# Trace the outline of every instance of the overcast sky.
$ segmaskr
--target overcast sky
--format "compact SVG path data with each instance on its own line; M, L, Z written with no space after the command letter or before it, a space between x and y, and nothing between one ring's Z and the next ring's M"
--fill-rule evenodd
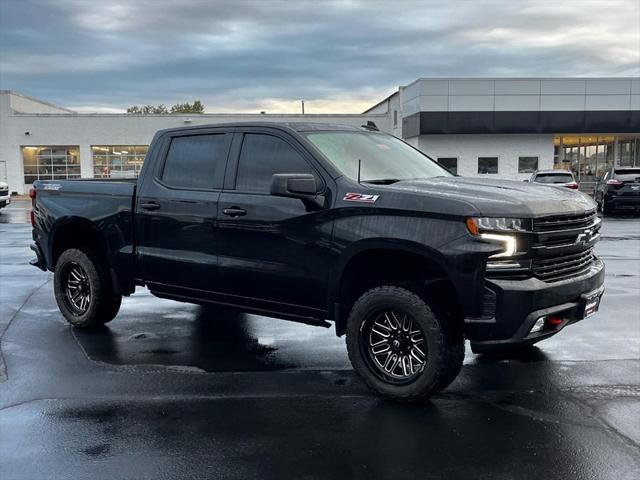
M640 75L640 0L630 0L392 1L322 1L88 0L0 0L0 86L81 111L122 111L131 104L166 104L201 99L209 112L298 112L300 99L306 99L307 112L359 112L417 77L442 76L621 76Z

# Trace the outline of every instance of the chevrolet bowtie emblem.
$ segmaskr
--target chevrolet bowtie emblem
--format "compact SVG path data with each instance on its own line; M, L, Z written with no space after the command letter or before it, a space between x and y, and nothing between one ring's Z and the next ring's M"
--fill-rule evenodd
M593 233L592 229L587 229L582 233L578 235L576 239L575 244L587 244L591 241L593 234Z

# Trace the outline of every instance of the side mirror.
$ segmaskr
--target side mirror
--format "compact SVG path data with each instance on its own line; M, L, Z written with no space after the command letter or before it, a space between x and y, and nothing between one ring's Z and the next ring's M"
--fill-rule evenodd
M317 184L314 176L310 174L274 174L272 177L271 189L270 190L271 195L277 196L297 198L305 198L317 196Z

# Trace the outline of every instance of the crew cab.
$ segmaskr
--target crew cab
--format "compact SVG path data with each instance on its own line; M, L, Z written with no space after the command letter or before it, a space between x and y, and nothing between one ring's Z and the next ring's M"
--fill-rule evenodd
M361 127L311 124L244 123L169 129L155 134L138 180L35 181L31 194L35 266L53 271L55 298L64 317L74 327L91 327L109 322L117 315L122 297L143 286L159 297L199 304L211 303L319 326L334 325L337 335L346 335L347 351L355 369L370 387L387 397L406 402L422 398L451 384L462 367L466 338L475 352L527 345L549 337L596 312L603 290L604 264L593 252L601 230L594 200L581 192L521 182L455 176L412 146L369 125Z

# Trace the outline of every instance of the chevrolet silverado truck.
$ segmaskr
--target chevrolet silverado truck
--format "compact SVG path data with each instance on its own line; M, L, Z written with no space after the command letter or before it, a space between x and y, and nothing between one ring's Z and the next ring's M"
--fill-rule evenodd
M601 230L594 200L580 192L521 182L456 176L408 144L369 125L361 127L309 124L244 123L169 129L156 133L138 179L36 181L31 192L35 266L54 272L55 299L65 319L76 328L106 324L116 316L123 296L144 285L157 297L198 304L213 304L319 326L335 325L337 336L346 335L346 345L353 367L373 390L398 401L416 400L447 387L460 372L467 338L474 352L531 345L596 312L603 292L604 264L593 252Z

